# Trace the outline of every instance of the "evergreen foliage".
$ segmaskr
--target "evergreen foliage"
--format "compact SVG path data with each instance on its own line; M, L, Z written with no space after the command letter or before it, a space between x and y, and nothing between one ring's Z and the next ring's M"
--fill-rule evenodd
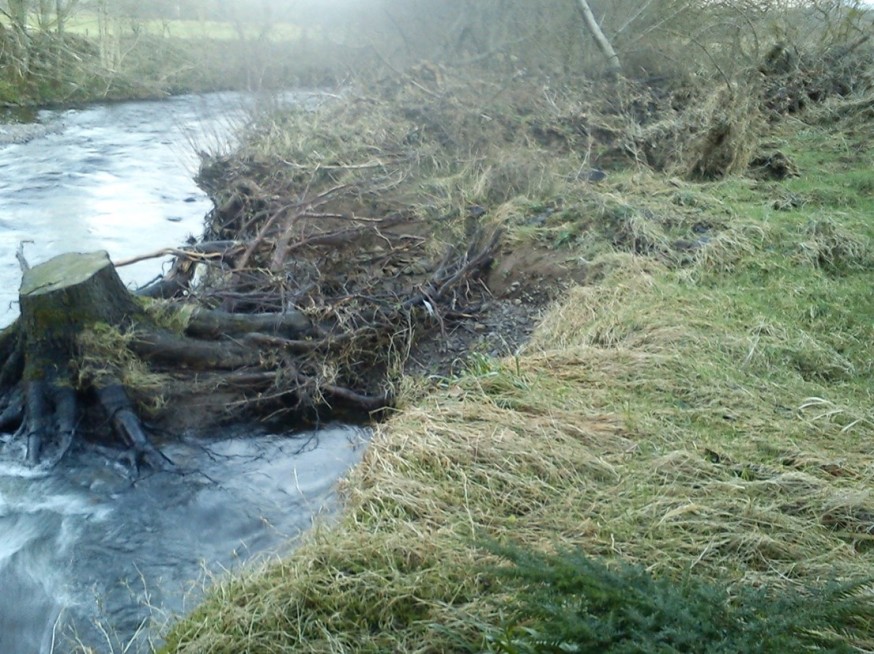
M492 640L493 651L509 654L609 653L614 654L657 654L680 653L713 654L806 652L811 651L858 652L846 642L849 635L869 633L874 626L874 603L869 579L789 592L744 586L730 589L690 575L680 580L654 577L643 568L627 565L610 567L578 550L566 550L551 556L511 547L491 547L514 565L496 569L516 590L517 609L510 624Z

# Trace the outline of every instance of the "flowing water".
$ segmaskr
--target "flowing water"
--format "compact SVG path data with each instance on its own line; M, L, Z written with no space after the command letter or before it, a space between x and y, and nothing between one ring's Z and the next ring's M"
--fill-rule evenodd
M209 575L266 553L282 551L318 514L331 511L335 481L359 459L368 435L365 430L339 426L293 437L264 434L216 434L208 439L182 438L163 449L179 469L131 481L93 452L75 450L53 471L23 467L20 443L0 434L0 654L92 652L148 652L164 620L192 607ZM241 113L241 96L219 95L39 112L36 124L0 125L0 326L10 323L16 315L20 269L14 253L23 240L25 256L32 266L62 252L106 249L114 261L182 243L189 234L199 234L210 202L191 180L198 162L193 144L222 145ZM123 279L131 285L144 284L161 272L160 259L119 269Z
M36 123L0 125L0 326L11 321L17 313L17 296L21 270L14 254L22 241L26 258L32 266L64 252L106 249L114 261L166 247L182 245L188 235L201 235L204 215L212 206L193 180L198 164L197 148L210 150L228 144L233 128L245 115L246 97L230 93L205 96L183 96L160 102L140 102L100 105L84 109L39 111ZM160 273L160 263L146 261L119 270L125 282L144 284Z
M343 426L296 437L265 435L206 440L188 438L162 449L179 467L179 471L145 476L133 484L89 452L75 452L51 472L36 472L10 460L0 461L0 653L21 654L76 651L78 641L98 652L146 652L162 622L194 605L206 580L205 574L231 567L264 552L280 551L320 513L330 510L335 479L359 459L367 432Z

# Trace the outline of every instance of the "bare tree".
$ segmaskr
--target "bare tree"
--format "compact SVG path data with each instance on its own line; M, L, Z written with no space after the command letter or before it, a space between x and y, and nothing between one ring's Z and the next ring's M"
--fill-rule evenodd
M8 16L12 22L12 26L18 30L25 30L27 25L27 18L29 10L29 4L28 0L8 0Z
M66 21L74 9L78 2L78 0L55 0L56 28L58 34L63 36Z
M30 66L30 50L29 37L27 29L27 22L29 10L29 0L7 0L8 11L3 12L10 21L11 27L13 60L10 68L16 78L23 79L27 77Z
M608 63L608 67L611 74L615 75L619 75L622 69L620 60L611 43L601 28L592 11L587 0L578 0L577 6L583 18L586 28L592 36L601 53L603 54Z

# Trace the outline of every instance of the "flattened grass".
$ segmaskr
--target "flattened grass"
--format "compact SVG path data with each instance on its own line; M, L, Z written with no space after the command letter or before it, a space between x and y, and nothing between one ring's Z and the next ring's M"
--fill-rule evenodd
M734 179L670 192L720 230L680 262L656 250L634 251L615 241L592 248L589 240L605 234L582 226L579 238L555 246L589 256L598 283L573 289L545 315L531 343L518 356L502 360L473 357L468 372L425 391L409 380L399 412L378 428L368 453L342 486L347 508L337 524L317 528L291 557L218 585L203 605L168 633L166 652L479 652L491 647L487 636L509 615L507 588L482 565L492 556L476 545L482 537L547 551L574 546L602 560L635 563L660 576L692 574L738 591L751 585L786 589L868 577L874 567L874 308L872 252L874 203L858 171L871 168L870 155L842 159L846 131L809 128L783 133L785 149L798 163L802 176L776 184ZM651 184L619 179L612 188L628 206L651 206ZM772 202L779 192L820 199L777 210ZM544 224L516 238L543 238L554 226ZM853 644L871 650L874 640L862 629Z

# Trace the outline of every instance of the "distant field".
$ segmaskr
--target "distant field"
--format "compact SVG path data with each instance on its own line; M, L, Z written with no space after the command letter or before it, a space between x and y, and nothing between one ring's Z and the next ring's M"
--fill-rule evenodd
M297 24L285 22L277 22L265 27L256 23L240 26L232 22L187 20L140 20L132 18L114 20L113 30L121 30L121 35L146 34L179 38L235 40L242 36L248 39L260 38L265 31L264 36L270 40L287 41L300 39L304 34L305 30ZM98 16L94 14L80 13L70 18L66 26L67 31L88 36L96 36L99 32Z
M313 30L304 22L269 22L259 13L247 22L182 20L142 20L130 17L113 17L104 25L96 12L78 11L64 24L64 34L72 38L67 45L74 56L58 59L54 45L57 41L56 24L38 23L33 15L28 30L35 36L25 75L15 66L4 65L0 71L0 107L58 105L106 100L120 100L229 89L291 86L299 84L319 85L345 64L339 63L344 55L338 48L317 47L324 41L326 30ZM13 34L0 12L0 36Z

